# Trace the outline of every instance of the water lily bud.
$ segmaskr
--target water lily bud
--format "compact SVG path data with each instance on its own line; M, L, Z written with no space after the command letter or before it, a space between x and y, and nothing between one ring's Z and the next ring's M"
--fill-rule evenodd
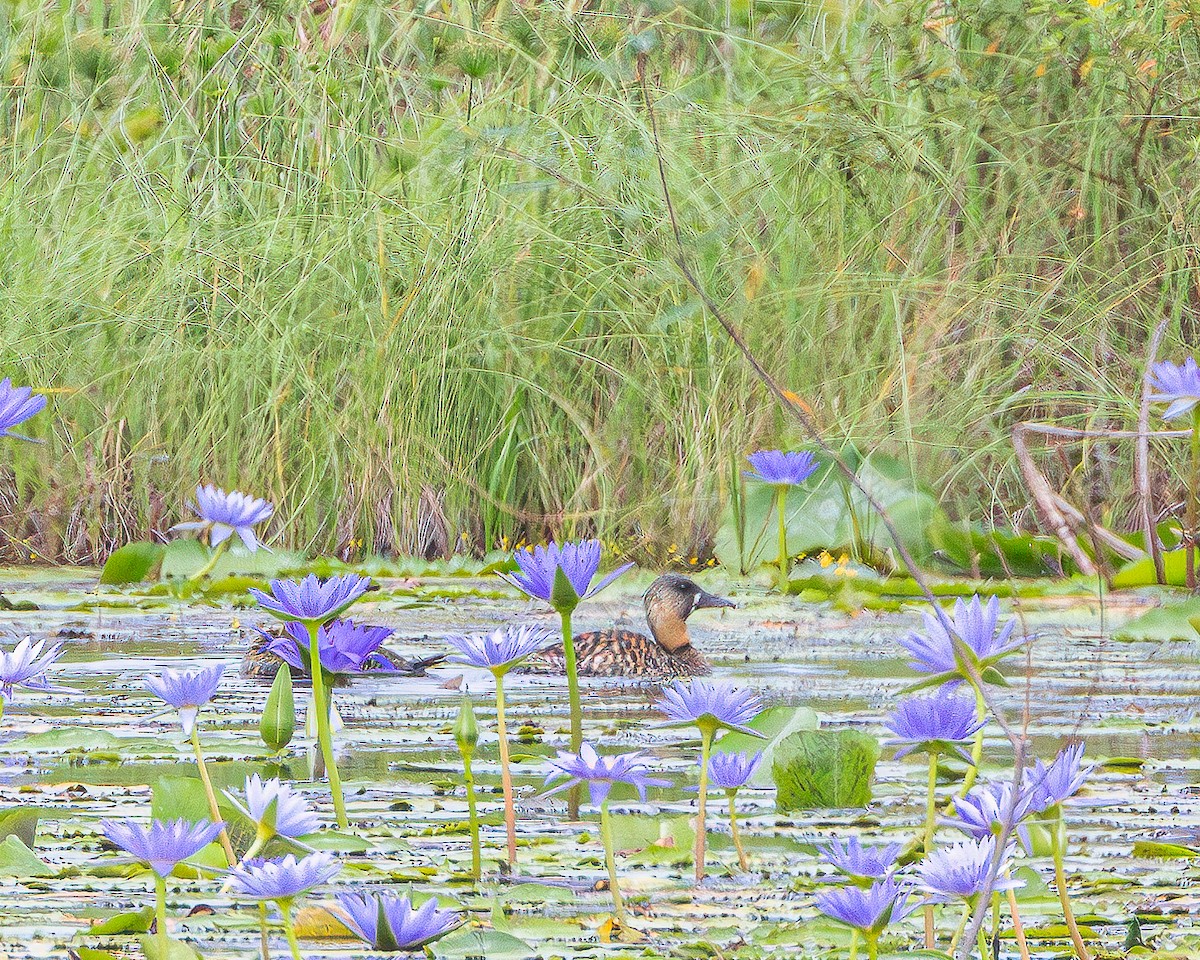
M295 709L290 668L285 663L277 672L262 715L259 726L261 739L272 750L281 751L292 741L296 726Z
M452 733L460 752L468 755L473 754L478 741L479 735L473 704L469 696L464 696L458 715L452 728Z

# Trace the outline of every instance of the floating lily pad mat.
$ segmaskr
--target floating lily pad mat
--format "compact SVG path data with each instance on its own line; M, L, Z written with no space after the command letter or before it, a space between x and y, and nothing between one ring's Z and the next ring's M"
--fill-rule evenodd
M811 894L831 879L812 848L830 836L908 839L922 817L923 758L895 761L885 746L867 808L777 813L768 781L757 782L739 797L752 871L742 875L726 832L723 803L713 800L709 880L693 888L690 863L696 742L692 733L658 726L651 687L592 682L585 687L585 737L608 750L644 749L673 786L654 790L644 805L631 794L614 794L621 878L641 941L605 943L609 902L594 810L580 823L567 823L562 796L539 797L548 755L565 744L568 699L561 679L513 675L508 682L521 838L519 876L498 879L503 840L489 675L444 664L422 679L369 678L336 693L345 728L339 735L354 835L323 838L345 865L331 886L306 902L298 922L306 958L361 957L363 952L322 908L333 891L383 885L464 908L471 919L463 931L431 948L440 957L726 957L847 956L848 936L816 912ZM201 723L217 786L234 787L250 772L293 778L331 820L327 790L308 782L308 741L297 740L283 759L269 758L256 729L268 687L239 676L239 659L263 615L232 597L186 602L145 590L96 589L95 570L59 570L42 580L27 572L0 579L13 599L32 601L40 609L0 612L0 626L16 635L63 638L68 648L49 693L19 692L0 725L0 957L137 957L151 899L149 877L118 865L98 837L101 817L149 816L152 783L191 775L190 751L174 721L142 687L146 674L166 666L227 665L226 680ZM1067 868L1081 921L1104 948L1121 950L1134 915L1150 949L1181 956L1200 955L1195 882L1200 863L1200 651L1187 642L1114 641L1108 633L1147 606L1129 595L1105 606L1083 593L1026 608L1023 624L1037 635L1028 664L1019 656L1007 668L1009 683L995 695L1018 727L1026 707L1036 753L1049 759L1069 735L1085 738L1089 757L1105 760L1069 812L1071 843ZM754 687L770 705L812 709L825 729L851 729L884 739L881 721L914 678L895 639L921 623L917 612L848 614L752 586L711 582L737 599L738 609L699 613L691 621L695 643L714 661L715 673ZM525 619L555 625L550 615L489 579L384 581L354 616L397 628L396 649L405 654L442 651L439 637ZM260 958L255 908L221 892L218 881L177 878L168 886L173 935L211 958ZM473 694L483 734L477 766L485 817L485 868L494 880L476 888L463 879L469 863L465 802L450 727L465 690ZM1036 956L1061 956L1069 951L1045 859L1022 868L1021 907ZM641 625L640 580L634 577L576 611L576 629ZM884 939L883 951L916 949L920 919L912 918ZM1012 752L993 724L986 752L997 775ZM1003 941L1003 956L1018 956L1011 940ZM288 955L279 935L271 955Z

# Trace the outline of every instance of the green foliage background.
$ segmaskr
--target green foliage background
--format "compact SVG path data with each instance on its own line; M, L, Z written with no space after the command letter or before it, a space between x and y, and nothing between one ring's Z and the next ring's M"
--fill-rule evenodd
M1046 417L1092 427L1133 422L1149 331L1165 317L1169 357L1196 341L1198 11L1191 2L969 0L950 6L908 0L500 3L349 0L334 10L268 2L125 0L46 3L2 0L0 17L0 374L53 391L51 410L28 425L46 446L5 444L0 479L0 526L26 542L5 552L88 560L177 520L197 478L262 494L281 505L274 527L286 545L341 552L483 550L511 537L588 533L705 556L747 449L798 442L676 270L636 63L643 56L681 227L697 272L783 383L805 399L832 439L897 456L958 517L1006 526L1027 516L1007 437L1015 419ZM1128 448L1102 444L1066 449L1046 467L1117 525L1128 516Z

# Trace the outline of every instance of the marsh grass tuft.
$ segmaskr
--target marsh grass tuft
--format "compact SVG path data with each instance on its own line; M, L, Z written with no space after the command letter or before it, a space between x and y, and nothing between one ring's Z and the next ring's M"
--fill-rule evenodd
M553 534L681 544L685 556L706 555L736 459L757 445L797 443L673 266L631 54L645 52L679 214L698 274L831 437L874 449L882 441L969 518L1007 522L1027 502L1011 459L1006 426L1052 412L1057 423L1132 425L1148 328L1170 317L1167 353L1196 338L1191 239L1179 226L1192 206L1197 32L1163 0L1131 10L1053 2L1016 17L986 5L932 28L904 4L855 4L829 10L790 2L727 6L563 7L346 5L330 23L271 4L131 2L44 5L14 0L0 17L0 277L0 371L51 396L49 410L26 425L49 449L13 444L0 479L0 525L16 538L2 553L86 561L169 526L194 479L253 490L280 506L263 535L321 552L434 554ZM1104 515L1130 512L1129 452L1097 444L1052 469L1084 477Z

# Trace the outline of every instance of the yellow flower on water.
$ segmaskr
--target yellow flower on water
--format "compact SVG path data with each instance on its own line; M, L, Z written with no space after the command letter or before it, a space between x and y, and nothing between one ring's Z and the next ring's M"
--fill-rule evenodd
M824 550L818 555L818 560L822 568L826 568L834 562L832 555L828 553L829 552Z

